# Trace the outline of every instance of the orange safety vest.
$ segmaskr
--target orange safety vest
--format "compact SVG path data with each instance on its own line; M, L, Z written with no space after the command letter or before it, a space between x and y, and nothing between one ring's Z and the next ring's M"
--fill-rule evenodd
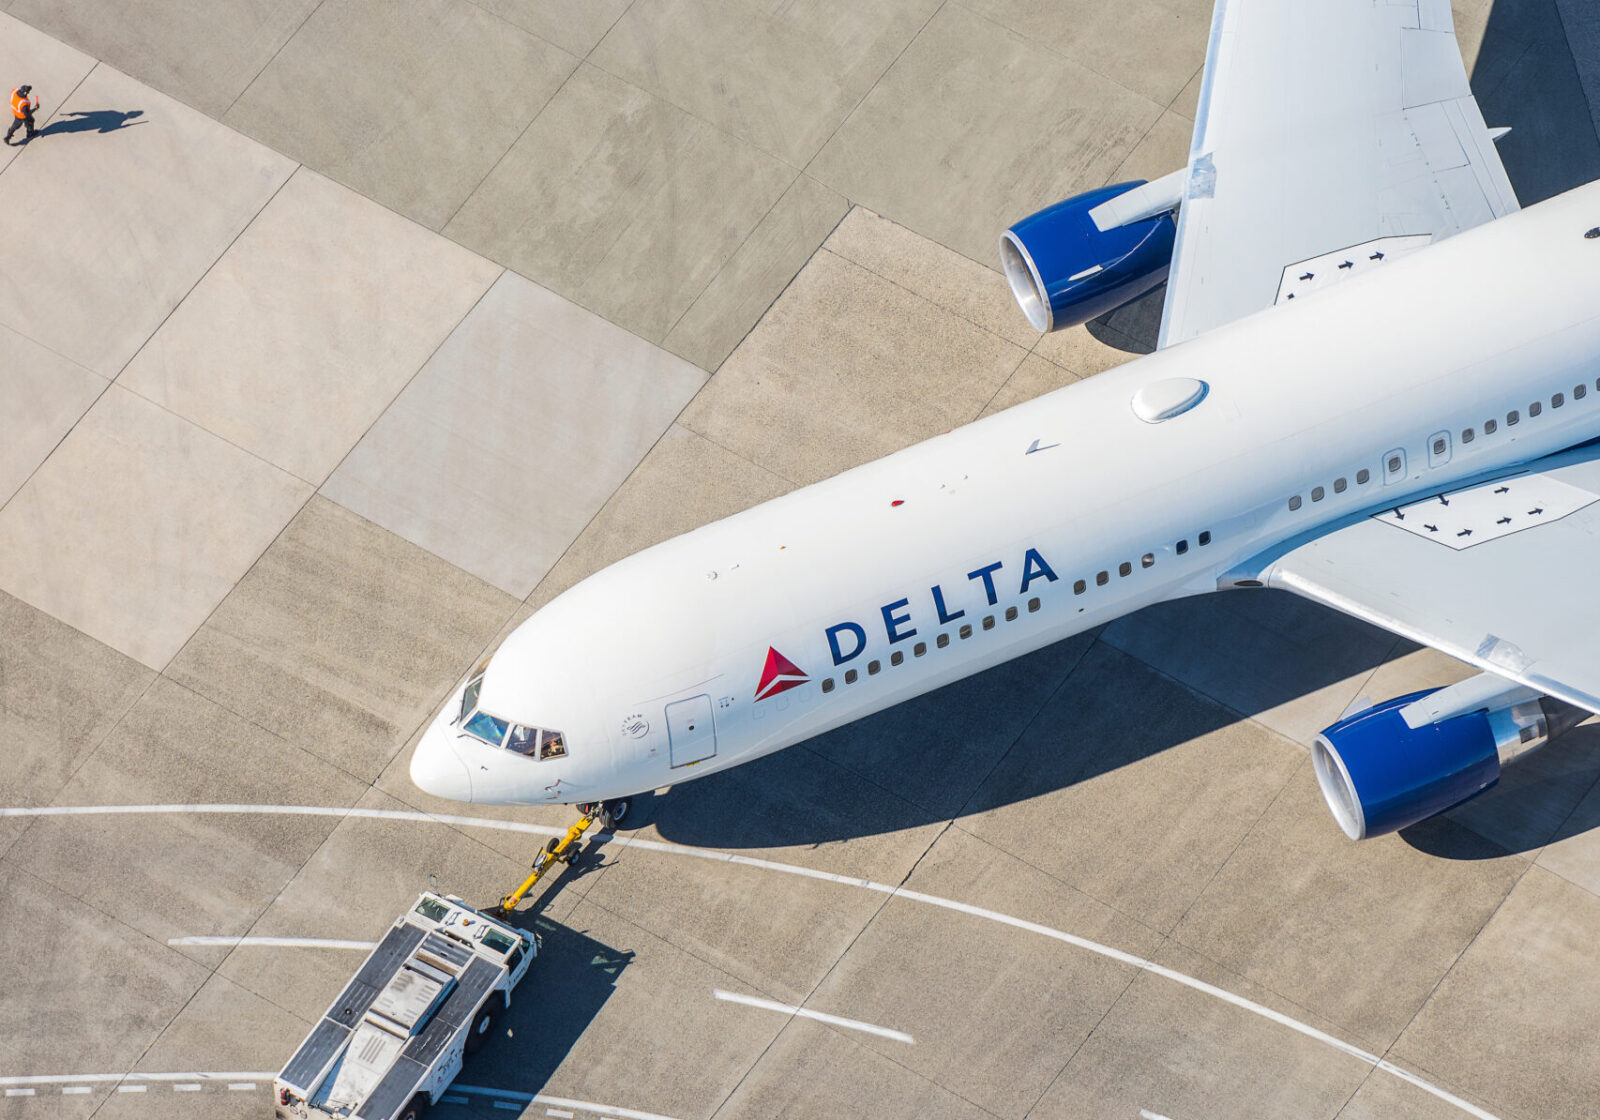
M11 108L16 119L25 119L31 107L28 98L24 96L15 88L11 95Z

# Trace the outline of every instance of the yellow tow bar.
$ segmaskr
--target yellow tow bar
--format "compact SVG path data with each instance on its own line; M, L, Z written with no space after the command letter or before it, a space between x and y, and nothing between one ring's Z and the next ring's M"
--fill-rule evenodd
M563 837L551 839L535 858L530 875L511 893L502 899L498 909L503 916L511 913L527 894L554 864L570 864L579 849L579 840L599 819L602 809L601 803L596 803L571 826Z

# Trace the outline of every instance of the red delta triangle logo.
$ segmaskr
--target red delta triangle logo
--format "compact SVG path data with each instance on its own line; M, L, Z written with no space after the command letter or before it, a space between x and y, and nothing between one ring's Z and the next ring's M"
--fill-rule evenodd
M770 646L755 694L755 700L760 701L809 682L809 677L791 661Z

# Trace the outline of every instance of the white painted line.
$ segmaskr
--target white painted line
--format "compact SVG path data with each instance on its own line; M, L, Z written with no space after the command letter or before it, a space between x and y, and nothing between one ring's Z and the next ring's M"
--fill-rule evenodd
M92 1091L90 1086L66 1086L61 1089L62 1094L67 1095L75 1095L88 1094Z
M748 856L614 835L599 842L631 849L732 864L852 887L971 915L1043 936L1154 974L1212 996L1330 1046L1409 1083L1479 1120L1500 1120L1495 1115L1372 1054L1260 1004L1118 949L1003 913L881 883ZM338 807L201 803L140 805L0 807L0 818L96 815L178 814L293 815L437 823L549 837L565 835L562 829L513 821L411 811ZM584 1111L611 1112L627 1120L661 1120L654 1114L587 1105L583 1102L516 1094L510 1098L560 1105L569 1104ZM101 1075L101 1080L120 1080L122 1075ZM18 1079L0 1078L0 1084L18 1084ZM472 1092L470 1088L457 1085L458 1090Z
M51 1085L67 1083L108 1083L131 1082L162 1083L200 1081L241 1081L246 1080L269 1081L276 1077L276 1072L247 1071L228 1072L108 1073L59 1075L0 1076L0 1086Z
M1140 1120L1171 1120L1168 1117L1148 1111L1140 1108L1139 1115Z
M490 1102L494 1108L521 1112L524 1107L522 1103L497 1100Z
M37 1091L31 1088L12 1088L5 1091L5 1097L21 1097L34 1096Z
M546 1110L546 1116L558 1118L558 1120L573 1120L574 1114L570 1111L548 1108Z
M910 1044L914 1043L913 1037L907 1033L858 1020L850 1019L766 999L732 993L719 989L714 989L713 994L716 999L792 1015L867 1033Z
M464 1096L447 1094L440 1097L441 1103L456 1104L466 1104L470 1103L469 1097Z
M254 1091L258 1088L254 1082L230 1082L226 1088L230 1091Z
M168 946L263 947L294 948L318 948L370 951L377 946L378 942L351 940L311 938L230 936L189 936L169 939Z
M201 1085L196 1083L179 1083L173 1085L173 1090L177 1092L197 1092L201 1090Z
M551 1106L612 1116L625 1120L674 1120L660 1114L575 1099L555 1097L455 1083L451 1088L459 1092L531 1104Z
M122 1093L143 1093L148 1090L148 1086L144 1084L124 1084L117 1086L117 1092Z

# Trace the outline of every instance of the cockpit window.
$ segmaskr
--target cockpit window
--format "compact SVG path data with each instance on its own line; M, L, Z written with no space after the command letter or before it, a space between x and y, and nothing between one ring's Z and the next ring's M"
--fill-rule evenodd
M506 738L509 723L480 710L473 713L464 723L463 728L466 732L493 746L500 747Z
M537 728L532 728L521 725L513 725L505 742L505 748L515 753L526 755L530 755L535 752L540 732Z
M563 757L568 753L562 733L555 731L544 731L540 748L540 759Z
M463 692L462 703L457 719L458 722L463 719L475 709L484 677L480 674L470 680Z

